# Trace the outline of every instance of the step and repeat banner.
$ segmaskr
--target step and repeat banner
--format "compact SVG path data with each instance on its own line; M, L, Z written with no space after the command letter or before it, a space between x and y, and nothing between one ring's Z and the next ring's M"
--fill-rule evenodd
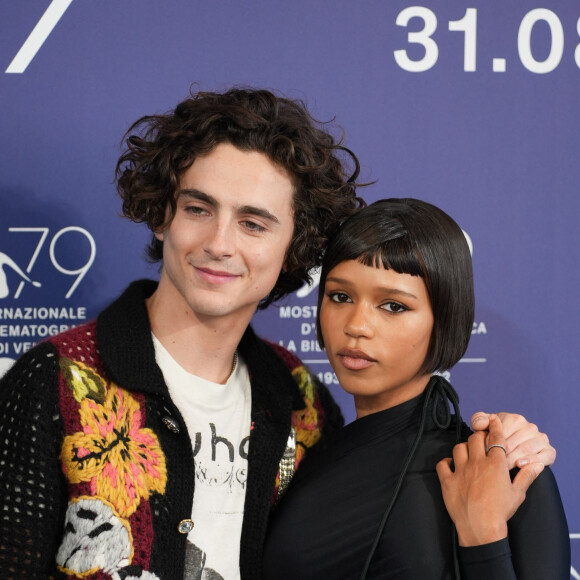
M139 116L169 111L192 90L224 90L235 84L268 88L305 101L316 119L335 122L337 136L344 130L345 144L360 157L363 180L376 182L360 192L369 202L384 197L416 196L441 206L461 224L472 247L478 304L471 343L464 359L449 372L467 417L476 410L520 412L547 432L559 453L555 468L569 521L573 556L572 578L580 579L580 516L577 424L580 408L580 3L576 0L549 0L534 2L473 1L330 0L285 2L248 0L28 0L0 4L0 375L37 341L93 318L134 279L159 275L143 256L148 230L122 219L112 179L123 133ZM331 389L350 421L354 414L349 398L343 394L315 336L316 284L255 316L257 332L297 353Z

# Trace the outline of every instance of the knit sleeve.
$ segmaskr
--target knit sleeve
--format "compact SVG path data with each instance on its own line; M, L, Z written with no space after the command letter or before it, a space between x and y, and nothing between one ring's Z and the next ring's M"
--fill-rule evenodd
M335 401L327 387L315 376L313 375L315 381L317 385L317 391L320 405L323 410L325 419L323 429L323 437L327 436L344 426L344 418L341 409Z
M300 391L307 406L311 398L311 404L317 409L318 423L323 438L340 428L344 425L344 418L340 408L333 398L328 389L308 367L295 355L283 347L271 342L265 341L268 345L284 362L291 371L295 379L299 385ZM312 389L306 389L303 385L310 385Z
M0 504L2 508L0 523L0 567L3 579L46 579L54 565L54 558L61 533L66 505L64 483L58 458L62 430L58 418L58 357L54 347L48 344L43 344L34 348L17 361L0 382Z

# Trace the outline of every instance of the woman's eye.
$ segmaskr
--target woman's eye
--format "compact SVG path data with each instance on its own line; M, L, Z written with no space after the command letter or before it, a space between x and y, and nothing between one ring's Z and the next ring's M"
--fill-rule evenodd
M332 292L328 294L328 296L331 301L339 303L345 303L350 302L350 298L347 294L340 292Z
M381 305L381 307L389 312L396 313L402 312L408 310L406 307L399 303L395 302L388 302Z

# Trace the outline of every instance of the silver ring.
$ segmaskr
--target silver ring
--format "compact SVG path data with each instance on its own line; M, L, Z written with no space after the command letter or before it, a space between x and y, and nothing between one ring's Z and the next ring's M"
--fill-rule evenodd
M497 447L502 449L507 456L507 452L506 447L500 444L492 444L494 445L490 445L486 451L486 456L492 448Z

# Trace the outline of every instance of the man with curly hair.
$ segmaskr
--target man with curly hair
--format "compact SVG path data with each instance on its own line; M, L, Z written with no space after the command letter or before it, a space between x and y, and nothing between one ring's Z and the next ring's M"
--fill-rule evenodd
M300 288L309 278L309 271L320 263L326 242L344 220L364 205L355 190L359 167L356 157L310 116L304 104L265 91L235 88L222 93L194 93L168 114L142 117L129 129L116 171L124 215L135 222L145 222L153 234L148 256L162 262L159 281L135 281L97 320L45 341L24 355L1 381L0 396L4 416L0 422L0 488L5 512L0 525L0 566L5 578L83 578L212 579L260 579L262 552L270 510L284 490L306 452L343 424L342 415L325 387L289 352L256 336L249 325L254 312ZM555 453L535 426L512 414L505 422L513 443L512 461L534 454L551 463Z

